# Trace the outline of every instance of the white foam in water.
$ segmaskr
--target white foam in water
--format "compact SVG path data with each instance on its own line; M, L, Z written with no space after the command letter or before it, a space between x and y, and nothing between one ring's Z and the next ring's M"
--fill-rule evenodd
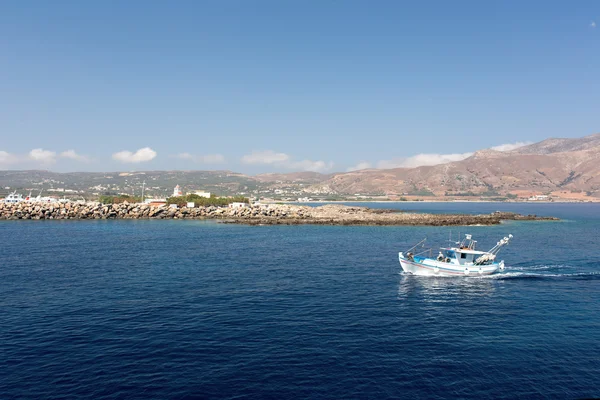
M571 269L575 270L577 268L567 265L535 265L537 266L521 267L508 267L505 271L489 275L477 276L478 275L468 276L440 276L434 278L467 279L496 279L500 280L504 279L533 278L567 278L593 276L600 276L600 271L579 272L569 273L549 273L537 272L540 271L544 271L562 269ZM412 276L417 276L407 272L401 271L399 275ZM424 277L428 279L432 277Z
M539 273L517 272L505 272L484 276L476 278L483 279L505 279L528 278L567 278L593 276L600 276L600 272L590 272L568 273Z
M507 267L507 269L514 270L522 271L547 270L558 269L575 268L567 265L557 264L559 265L543 265L521 266L513 266Z

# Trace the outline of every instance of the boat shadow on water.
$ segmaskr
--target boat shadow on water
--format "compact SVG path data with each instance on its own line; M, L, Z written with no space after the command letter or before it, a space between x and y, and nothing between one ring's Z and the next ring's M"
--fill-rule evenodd
M453 295L464 297L485 297L493 295L496 291L497 287L492 276L457 276L453 277L443 276L423 276L415 275L401 271L398 292L398 297L404 298L416 295L433 300L444 298Z

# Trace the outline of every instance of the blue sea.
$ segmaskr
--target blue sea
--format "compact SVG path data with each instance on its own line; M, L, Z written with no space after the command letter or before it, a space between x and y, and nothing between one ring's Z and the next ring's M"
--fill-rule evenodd
M392 203L372 206L416 211L480 213L501 210L561 217L559 222L509 222L493 227L250 226L226 225L208 221L0 221L0 399L108 399L313 398L318 399L575 398L600 397L600 204ZM472 233L480 248L490 248L502 237L513 233L513 242L499 254L508 267L504 273L490 277L426 278L402 274L396 256L426 236L430 245L446 246L449 235Z

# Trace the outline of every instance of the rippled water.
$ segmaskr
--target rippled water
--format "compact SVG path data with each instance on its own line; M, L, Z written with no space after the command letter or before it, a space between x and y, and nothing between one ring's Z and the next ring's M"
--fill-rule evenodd
M397 203L394 207L414 210L480 212L503 210L560 216L561 222L513 222L491 227L459 228L464 233L471 233L485 249L510 232L516 238L502 254L508 267L505 273L487 278L426 278L401 274L396 255L426 235L432 243L446 244L449 228L288 226L252 227L193 221L0 221L0 398L354 398L575 398L600 396L600 206L591 204L559 205Z

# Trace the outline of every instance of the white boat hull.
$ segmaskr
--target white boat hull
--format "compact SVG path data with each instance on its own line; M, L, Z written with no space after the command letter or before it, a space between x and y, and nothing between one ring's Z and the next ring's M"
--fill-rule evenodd
M412 261L404 257L403 253L399 253L399 260L403 271L416 275L425 276L478 276L489 275L504 269L504 262L496 263L488 265L464 265L441 262L431 259L424 259Z

